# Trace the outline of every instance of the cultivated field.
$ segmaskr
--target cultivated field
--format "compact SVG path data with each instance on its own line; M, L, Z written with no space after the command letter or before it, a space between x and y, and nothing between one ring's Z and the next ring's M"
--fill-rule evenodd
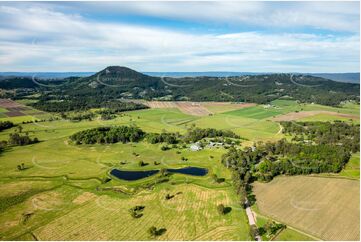
M248 107L254 106L257 104L249 103L240 103L218 102L189 102L181 101L177 102L165 101L149 101L145 102L142 102L146 105L152 108L178 108L182 112L186 114L197 116L205 116L216 113L220 113L238 109Z
M248 239L248 227L238 221L245 219L244 214L240 209L236 209L225 217L217 216L216 204L220 203L232 205L232 201L226 191L206 189L195 185L180 185L175 187L171 186L167 186L152 192L148 192L135 197L123 198L112 197L107 195L95 196L91 196L80 208L76 208L71 212L34 231L34 235L39 239L44 240L145 240L150 239L147 229L153 225L160 228L166 228L166 233L158 238L161 240L194 240L198 238L211 238L213 234L217 234L218 238L229 240L243 240ZM128 209L136 205L145 205L144 214L140 219L135 219L130 216ZM165 200L166 193L178 194L169 201ZM213 233L216 229L217 233Z
M254 192L256 196L258 208L262 214L269 216L312 235L325 240L360 240L360 202L359 198L360 194L360 186L359 181L344 179L313 177L297 176L292 177L278 177L271 182L266 184L257 182L254 186Z
M157 186L154 190L144 191L135 196L111 192L100 192L92 189L99 184L90 183L84 180L82 186L78 183L69 183L61 184L60 180L55 179L51 182L47 181L27 181L28 185L24 187L24 181L4 183L3 187L11 191L12 187L21 186L12 194L7 194L8 197L17 194L20 199L16 206L6 209L0 217L0 239L15 239L20 240L28 238L39 240L147 240L151 239L147 233L148 227L155 226L166 229L166 233L156 239L165 240L198 240L207 239L248 240L249 234L244 212L236 202L236 197L231 187L214 189L191 184L182 184L176 185L164 184ZM142 218L133 219L127 210L137 205L145 206ZM216 207L220 202L232 208L231 212L224 216L219 215ZM166 200L165 197L168 193L176 195L170 200ZM0 199L6 197L1 195Z
M13 101L9 99L0 99L0 121L3 120L10 120L15 123L20 123L24 121L33 121L48 117L50 116L46 113L32 108L22 104L18 102Z

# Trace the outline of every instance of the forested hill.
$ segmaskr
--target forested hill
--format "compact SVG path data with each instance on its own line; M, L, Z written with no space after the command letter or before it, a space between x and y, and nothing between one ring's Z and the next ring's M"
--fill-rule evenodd
M100 97L104 99L127 98L127 99L138 98L164 100L220 101L230 101L245 102L266 103L279 98L287 98L301 101L302 102L311 102L328 105L338 105L341 101L352 100L359 101L359 84L345 83L337 82L322 78L307 75L289 74L267 74L259 75L220 77L185 77L181 78L161 77L157 77L146 75L125 67L115 66L111 66L89 77L74 77L66 78L54 85L48 85L51 82L41 81L47 85L35 85L30 84L31 79L23 78L24 82L24 88L32 88L41 93L42 100L86 97ZM12 80L0 80L0 88L5 89L22 88L18 81L15 86L10 84Z

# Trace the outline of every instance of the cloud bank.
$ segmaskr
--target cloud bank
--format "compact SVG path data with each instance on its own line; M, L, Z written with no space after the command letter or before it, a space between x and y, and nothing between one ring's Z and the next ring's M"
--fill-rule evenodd
M235 2L178 2L172 3L162 2L104 3L44 4L26 3L0 4L0 71L97 71L109 65L123 65L142 71L248 71L271 72L342 72L359 71L359 4L354 2L344 4L339 2L304 3L300 2L283 4L270 2L239 3ZM196 31L164 25L168 21L186 21L188 26L197 23L206 28L205 23L217 23L217 31L207 32L206 30ZM123 16L162 18L156 23L150 24L143 22L118 20L117 18L107 19L103 14ZM232 25L232 31L219 31L222 27ZM237 31L240 25L247 25L247 30Z

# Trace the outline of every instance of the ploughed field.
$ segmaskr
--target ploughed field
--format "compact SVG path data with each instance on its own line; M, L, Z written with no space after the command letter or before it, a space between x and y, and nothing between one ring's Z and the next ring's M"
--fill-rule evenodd
M162 144L151 144L147 142L83 145L74 145L69 142L69 136L79 131L96 127L118 125L136 125L146 132L179 132L183 134L193 124L199 127L231 130L240 136L242 146L247 146L259 141L273 141L285 137L279 124L273 119L291 112L302 111L326 111L359 116L359 105L347 104L341 109L309 104L299 104L293 101L277 100L270 105L219 103L152 102L152 109L125 112L111 120L99 120L73 122L61 119L52 121L34 122L34 116L30 115L11 117L5 114L9 105L4 102L0 108L0 121L10 120L22 126L22 132L39 139L39 143L23 146L11 147L0 154L0 239L7 240L150 240L148 229L153 226L167 230L155 239L162 240L250 240L248 221L244 211L240 206L232 184L230 171L220 163L221 156L228 151L222 147L208 147L199 151L191 151L189 146L173 148L165 151L161 150ZM269 184L256 184L255 189L257 204L262 215L273 217L302 231L321 238L329 239L356 238L357 234L353 226L338 228L321 226L328 213L335 219L345 219L341 214L345 211L351 211L357 215L360 207L355 207L358 193L349 194L349 189L355 189L357 181L331 178L309 178L313 179L325 179L326 189L333 188L328 197L333 203L338 204L337 196L351 199L342 206L324 204L325 200L307 187L307 180L304 186L310 192L312 201L321 199L322 205L315 213L320 212L311 223L323 234L318 234L308 227L299 225L298 216L303 213L312 219L312 213L297 209L298 204L293 208L289 203L289 197L295 196L302 201L302 191L297 190L297 177L277 178ZM177 169L187 167L201 167L208 171L203 177L176 173L169 176L169 180L161 183L155 183L159 177L159 173L139 180L129 181L118 179L109 173L113 169L139 171L144 170ZM273 187L282 179L290 181L290 185L295 184L293 189L280 186L284 199L279 201L266 191L258 192L265 186ZM338 176L348 178L359 179L357 159L352 161ZM144 206L143 215L139 218L133 218L128 210L135 206ZM220 215L216 208L221 203L232 209L228 214ZM15 132L15 127L0 132L0 140L7 140L10 133ZM220 178L224 178L224 182L218 184L211 176L215 174ZM328 120L336 120L341 117L324 114ZM26 169L19 171L16 166L24 162ZM359 123L359 119L345 118L347 122ZM289 216L289 220L283 220L283 207ZM261 204L275 204L275 210ZM167 194L174 195L170 200L165 199ZM27 106L9 101L11 105ZM141 161L147 164L143 167L138 166ZM316 115L308 118L318 119ZM320 185L319 190L325 188ZM282 236L288 236L283 232Z
M17 102L13 101L9 99L0 99L0 121L2 117L3 118L12 118L17 117L17 118L13 120L23 120L21 119L25 117L25 118L32 119L33 122L34 120L49 117L46 113L32 108Z
M360 185L359 180L355 180L331 178L319 177L293 176L295 177L279 177L267 184L257 182L254 186L254 194L256 195L258 208L261 213L319 238L323 240L360 240Z

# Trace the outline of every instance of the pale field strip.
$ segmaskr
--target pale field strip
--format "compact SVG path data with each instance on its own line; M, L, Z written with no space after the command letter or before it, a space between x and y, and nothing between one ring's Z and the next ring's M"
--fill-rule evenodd
M319 114L323 114L335 116L345 118L355 119L359 119L359 116L350 114L347 114L329 111L323 111L319 110L321 111L309 111L291 112L286 114L280 115L274 118L271 119L274 121L289 121L296 120L308 117L311 117Z
M214 113L207 108L209 107L218 107L222 108L223 107L227 108L226 112L229 109L237 109L254 106L257 104L251 103L241 103L219 102L200 102L180 101L147 101L142 103L152 108L159 108L163 109L168 108L177 108L183 113L195 116L207 116L211 114L213 114Z

